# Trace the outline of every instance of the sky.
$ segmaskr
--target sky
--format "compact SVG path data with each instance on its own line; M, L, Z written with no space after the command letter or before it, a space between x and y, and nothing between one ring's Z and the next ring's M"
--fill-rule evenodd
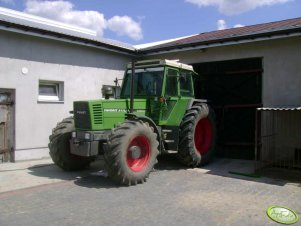
M117 40L123 42L136 45L181 37L211 31L244 26L287 19L301 17L301 0L0 0L0 7L3 7L35 15L86 28L96 31L99 37Z

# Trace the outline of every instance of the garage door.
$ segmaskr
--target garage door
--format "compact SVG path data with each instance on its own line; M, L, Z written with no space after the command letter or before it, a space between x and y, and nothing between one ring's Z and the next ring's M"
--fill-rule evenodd
M263 71L262 62L262 58L252 58L248 59L241 59L235 60L203 63L193 64L195 70L199 75L195 82L196 88L196 94L197 98L201 98L208 99L216 112L218 124L218 156L227 158L254 159L255 137L255 110L262 105L262 99L261 95L262 89L262 77Z

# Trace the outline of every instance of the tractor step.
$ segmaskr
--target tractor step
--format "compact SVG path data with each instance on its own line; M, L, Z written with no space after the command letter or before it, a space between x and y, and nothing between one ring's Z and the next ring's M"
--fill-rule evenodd
M166 153L171 154L175 154L179 152L175 150L174 150L167 150Z
M176 141L172 140L164 140L165 143L174 143Z

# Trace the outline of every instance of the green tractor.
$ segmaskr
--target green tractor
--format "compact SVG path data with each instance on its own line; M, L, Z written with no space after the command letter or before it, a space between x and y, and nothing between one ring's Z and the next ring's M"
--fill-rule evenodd
M208 163L214 155L216 135L215 118L213 110L207 105L206 100L194 98L194 76L198 76L193 70L192 66L169 60L150 60L129 63L123 81L119 99L107 99L74 102L73 117L66 118L53 129L49 144L50 154L55 164L64 170L79 170L85 168L99 156L103 155L106 169L110 178L122 185L132 185L145 182L156 163L158 154L168 153L172 150L177 153L178 159L187 166L196 167Z

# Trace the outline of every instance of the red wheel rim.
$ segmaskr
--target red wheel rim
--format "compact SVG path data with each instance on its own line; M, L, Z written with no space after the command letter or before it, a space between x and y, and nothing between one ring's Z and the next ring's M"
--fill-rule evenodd
M199 154L206 154L209 150L211 145L213 136L212 131L212 126L208 118L203 118L198 121L197 124L195 128L194 136L194 140L195 146Z
M140 172L144 170L148 164L150 157L150 153L151 151L150 147L150 143L147 137L143 135L139 135L141 136L136 136L130 143L130 144L127 149L127 164L130 169L135 172Z

